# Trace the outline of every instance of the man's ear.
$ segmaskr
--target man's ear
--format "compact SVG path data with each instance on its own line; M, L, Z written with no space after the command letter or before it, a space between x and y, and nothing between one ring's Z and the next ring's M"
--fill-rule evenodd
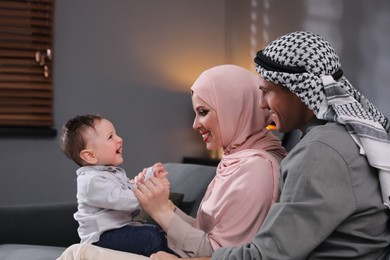
M97 158L94 153L93 150L87 149L85 149L81 151L80 154L81 159L83 159L88 164L93 165L97 163Z

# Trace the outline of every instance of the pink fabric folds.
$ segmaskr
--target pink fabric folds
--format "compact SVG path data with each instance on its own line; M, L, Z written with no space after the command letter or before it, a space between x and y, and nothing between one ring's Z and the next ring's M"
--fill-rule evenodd
M260 92L258 88L258 79L255 74L241 67L234 65L221 65L212 68L202 73L192 86L191 90L216 111L221 131L224 154L217 168L217 174L210 184L200 206L194 227L204 230L208 235L214 249L219 247L236 246L252 241L253 236L257 233L272 203L278 199L279 170L279 162L287 154L282 146L280 140L264 128L270 123L268 111L260 109L258 104Z

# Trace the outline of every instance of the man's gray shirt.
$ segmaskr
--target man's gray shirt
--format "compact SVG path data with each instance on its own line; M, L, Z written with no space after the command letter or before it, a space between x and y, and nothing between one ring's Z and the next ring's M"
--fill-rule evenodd
M273 259L277 260L328 259L360 259L368 260L385 259L386 249L390 242L390 230L387 226L390 211L382 202L377 170L369 165L365 156L360 155L358 147L342 125L334 123L329 123L322 125L309 126L303 138L282 162L281 166L282 186L280 201L273 205L259 232L251 244L247 244L235 249L229 248L223 248L214 252L212 259Z

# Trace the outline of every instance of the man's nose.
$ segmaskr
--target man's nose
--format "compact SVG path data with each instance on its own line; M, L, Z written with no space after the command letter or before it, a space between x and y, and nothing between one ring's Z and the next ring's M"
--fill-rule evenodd
M262 93L261 93L259 101L259 107L262 109L269 109L268 104L265 98L264 98Z

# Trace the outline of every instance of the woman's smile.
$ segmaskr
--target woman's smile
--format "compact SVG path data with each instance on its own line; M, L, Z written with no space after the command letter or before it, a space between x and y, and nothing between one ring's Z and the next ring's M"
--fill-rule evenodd
M211 135L211 133L209 132L203 133L205 132L201 133L202 138L204 142L207 142L209 138Z

